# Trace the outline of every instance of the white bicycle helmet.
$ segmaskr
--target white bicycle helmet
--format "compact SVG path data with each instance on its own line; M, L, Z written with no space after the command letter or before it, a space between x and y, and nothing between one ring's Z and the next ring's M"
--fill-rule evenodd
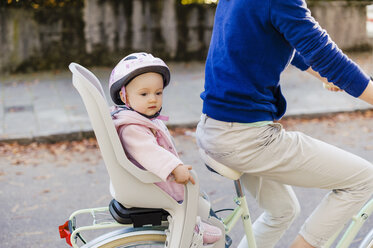
M127 85L132 79L141 74L149 72L155 72L161 74L163 77L164 83L164 87L168 86L170 79L170 72L168 66L159 58L154 57L150 54L142 52L138 53L133 53L127 56L120 61L112 71L110 77L109 81L109 85L110 95L114 103L118 105L124 105L120 98L119 93L122 89L122 87Z

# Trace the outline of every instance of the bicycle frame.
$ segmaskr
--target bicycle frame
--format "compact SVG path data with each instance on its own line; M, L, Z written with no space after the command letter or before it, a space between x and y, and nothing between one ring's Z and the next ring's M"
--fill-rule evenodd
M111 228L118 228L118 232L121 234L128 232L132 232L135 229L132 224L121 224L115 221L115 220L97 223L96 218L96 214L103 212L109 212L109 207L99 207L101 208L82 209L78 210L71 214L69 221L71 221L72 225L73 232L71 233L70 240L72 247L76 248L80 247L77 244L77 238L81 239L84 244L89 244L80 234L81 232L86 231L101 230ZM92 225L88 225L76 228L75 227L76 217L84 214L91 214L93 221ZM166 223L168 222L164 221L161 226L153 227L148 228L157 231L164 231L166 228L165 222ZM145 229L145 227L141 229ZM136 228L137 230L140 228Z
M84 209L78 210L71 214L69 221L71 221L73 227L73 231L71 234L70 241L72 245L72 247L77 248L77 242L76 242L79 234L84 231L95 230L110 228L129 227L132 225L127 225L121 224L115 221L98 223L96 221L96 214L102 212L107 212L109 211L109 207L100 207L102 208L98 208ZM93 221L92 225L79 227L75 229L75 225L76 217L83 214L91 214ZM85 243L87 242L80 235L80 239Z
M237 194L237 196L234 200L238 206L234 210L232 213L222 220L225 226L226 233L229 233L235 225L241 216L246 236L249 248L256 248L256 244L252 229L252 223L250 219L249 209L247 205L246 198L242 191L240 180L234 181ZM368 218L373 212L373 199L371 199L360 211L358 214L352 217L352 222L344 233L342 237L337 244L336 248L348 248L365 222ZM336 240L344 228L344 226L334 234L322 248L329 248Z
M371 199L360 211L358 214L352 217L352 221L351 223L338 243L336 247L337 248L346 248L350 245L360 229L371 214L372 214L373 210L373 199ZM339 231L335 233L325 245L324 248L328 248L332 245L343 229L345 227L342 227Z
M245 234L247 238L248 246L251 248L256 248L256 244L254 234L253 236L252 223L250 216L249 209L247 203L246 198L242 190L241 184L239 179L234 181L235 186L236 190L237 196L234 200L237 205L238 205L230 215L223 219L223 223L225 226L226 233L228 234L235 225L241 216L241 219L244 226Z
M109 207L102 207L100 208L83 209L74 212L69 219L73 226L73 231L70 238L71 243L74 248L78 248L77 242L77 238L84 240L79 234L84 231L95 230L110 228L131 228L133 225L126 225L117 223L116 220L98 223L96 221L96 214L102 212L109 212ZM248 245L249 248L257 248L254 235L253 236L252 223L246 198L242 190L240 180L234 180L237 196L234 200L237 205L233 212L222 220L223 224L224 224L226 233L229 234L232 229L237 223L240 218L243 223ZM352 221L340 240L335 248L346 248L350 245L360 229L368 218L373 212L373 198L360 210L358 214L352 217ZM91 214L94 220L92 225L83 226L75 229L75 221L77 216L82 214ZM329 248L337 239L344 227L343 227L335 233L323 247L324 248Z

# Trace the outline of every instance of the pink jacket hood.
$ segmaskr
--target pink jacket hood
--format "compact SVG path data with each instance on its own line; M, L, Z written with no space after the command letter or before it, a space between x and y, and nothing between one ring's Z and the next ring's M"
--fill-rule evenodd
M158 186L172 196L175 200L180 201L184 199L184 185L178 184L174 182L173 177L171 173L178 165L183 164L179 157L172 140L172 138L166 126L161 120L157 119L150 120L134 111L128 110L123 110L113 115L113 121L127 156L129 160L137 166L145 169L153 173L162 179L165 182L156 183ZM117 107L111 107L111 113L119 108Z
M162 120L156 119L151 120L142 116L134 111L128 110L124 110L117 113L112 117L113 121L118 133L123 126L128 125L140 125L151 129L157 132L157 141L163 143L167 143L167 147L163 147L173 153L177 157L179 157L177 153L168 130ZM119 107L111 107L110 109L111 113ZM159 144L162 146L164 144Z

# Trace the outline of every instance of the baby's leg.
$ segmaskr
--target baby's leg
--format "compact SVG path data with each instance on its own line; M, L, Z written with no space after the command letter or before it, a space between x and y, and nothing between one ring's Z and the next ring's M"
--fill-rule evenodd
M199 217L197 223L197 224L195 227L195 232L198 233L201 231L203 234L203 244L212 244L216 242L221 239L222 234L221 230L217 227L209 224L202 221L201 222Z

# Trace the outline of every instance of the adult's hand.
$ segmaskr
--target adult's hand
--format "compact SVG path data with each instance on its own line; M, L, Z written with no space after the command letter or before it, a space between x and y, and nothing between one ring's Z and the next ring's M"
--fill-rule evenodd
M373 82L371 79L370 82L369 82L367 87L366 88L360 96L359 99L364 100L364 101L373 105Z
M321 81L323 82L323 87L328 90L330 91L337 92L344 91L337 86L330 82L325 78L321 76L320 75L319 73L315 71L310 67L310 68L305 71L317 78Z
M325 83L324 81L323 86L324 88L330 91L337 92L344 91L341 89L337 86L332 83Z

